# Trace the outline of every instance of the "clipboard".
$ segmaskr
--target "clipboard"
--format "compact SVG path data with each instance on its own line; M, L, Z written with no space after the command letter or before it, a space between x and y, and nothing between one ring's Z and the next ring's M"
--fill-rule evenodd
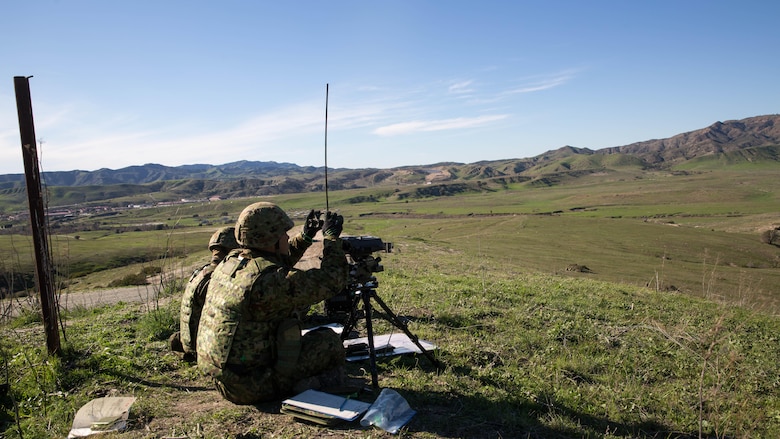
M351 422L355 420L368 410L371 404L361 401L314 390L307 390L291 398L282 401L281 412L297 418L323 425L330 426L343 422Z

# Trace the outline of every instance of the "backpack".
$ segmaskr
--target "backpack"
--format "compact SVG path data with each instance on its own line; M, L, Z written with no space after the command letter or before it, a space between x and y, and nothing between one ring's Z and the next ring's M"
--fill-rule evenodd
M235 334L246 308L246 299L251 290L253 282L262 271L257 259L243 258L237 255L231 254L221 263L217 267L212 274L205 303L202 312L197 337L198 368L203 372L218 379L225 367L232 347Z
M180 337L184 352L196 352L196 339L199 321L205 300L206 291L210 278L215 266L211 264L207 264L202 267L194 271L186 286L181 300L180 315Z
M242 333L266 333L267 340L260 337L240 341L242 345L241 359L251 363L253 354L271 348L275 368L282 373L293 371L299 356L301 343L300 324L297 319L284 319L273 322L252 322L248 320L247 304L255 280L264 274L276 271L279 267L275 265L268 266L266 261L258 258L247 258L231 253L214 271L211 277L197 335L198 366L201 371L215 378L220 378L227 364L239 325L243 322ZM275 324L276 330L270 330Z

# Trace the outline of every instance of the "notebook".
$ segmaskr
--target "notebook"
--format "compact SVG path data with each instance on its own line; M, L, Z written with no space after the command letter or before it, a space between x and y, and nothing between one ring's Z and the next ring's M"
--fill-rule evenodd
M355 420L369 409L372 404L361 401L314 390L307 390L291 398L282 401L281 412L297 418L324 425L333 425L345 421L350 422Z

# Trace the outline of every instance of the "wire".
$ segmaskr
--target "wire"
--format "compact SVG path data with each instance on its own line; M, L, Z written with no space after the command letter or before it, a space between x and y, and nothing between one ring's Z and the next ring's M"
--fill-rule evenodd
M329 84L326 83L326 91L325 114L325 140L324 149L325 183L326 213L329 212L329 207L328 184L328 163L327 158L328 154L327 145L327 136L328 114L328 98Z

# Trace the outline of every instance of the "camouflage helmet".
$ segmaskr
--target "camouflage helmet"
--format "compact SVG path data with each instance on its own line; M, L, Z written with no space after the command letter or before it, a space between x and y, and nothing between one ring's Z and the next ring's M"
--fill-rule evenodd
M246 207L240 214L235 227L235 236L238 242L242 247L251 248L262 248L270 246L277 242L281 235L293 227L294 223L284 211L273 203L265 202L257 202Z
M231 250L239 247L238 243L235 236L235 228L231 226L229 227L224 227L216 231L211 237L208 246L209 250L212 250L216 247L222 247L228 250Z

